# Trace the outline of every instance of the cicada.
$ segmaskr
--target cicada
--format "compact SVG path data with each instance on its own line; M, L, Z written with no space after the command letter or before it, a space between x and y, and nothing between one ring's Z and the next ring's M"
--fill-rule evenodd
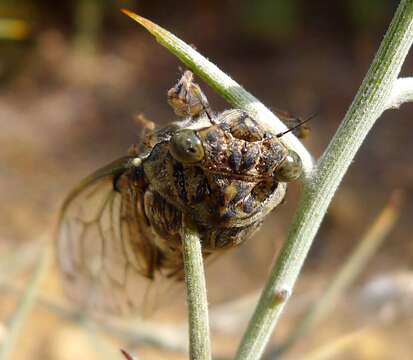
M188 218L196 225L200 235L204 257L241 244L259 228L266 215L284 200L287 183L301 176L302 165L298 155L284 146L277 136L267 131L247 112L238 108L216 113L211 110L205 95L194 81L192 72L186 71L176 85L168 91L168 102L180 118L165 127L157 129L150 125L139 142L133 145L127 155L98 170L81 182L69 195L62 206L57 235L57 258L66 292L79 304L89 309L116 313L124 313L141 310L147 294L143 285L161 278L180 282L183 278L181 240L183 219Z

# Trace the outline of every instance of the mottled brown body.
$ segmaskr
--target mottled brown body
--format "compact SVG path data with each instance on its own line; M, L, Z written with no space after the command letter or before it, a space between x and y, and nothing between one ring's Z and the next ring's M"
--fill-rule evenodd
M239 245L251 236L259 227L267 214L283 200L286 190L286 183L279 180L280 174L289 181L288 175L297 176L297 169L289 166L295 158L276 137L268 133L245 111L235 109L215 114L205 108L206 99L198 85L193 86L192 77L185 73L179 83L168 92L169 101L180 108L176 112L187 117L164 128L155 130L146 130L143 140L131 148L130 155L111 164L93 174L71 193L63 206L58 235L58 256L65 284L71 296L89 306L119 312L137 308L140 303L132 294L138 278L155 279L159 275L181 279L183 275L181 240L183 217L189 217L195 223L199 231L205 258L212 253ZM94 298L84 300L81 293L89 288L94 289ZM110 304L102 298L109 295L114 290L117 296Z
M285 187L272 179L273 173L286 155L286 150L277 139L266 135L256 122L241 110L231 110L221 114L215 118L216 123L196 131L202 143L205 153L204 159L194 164L182 163L173 158L169 151L169 140L174 131L169 128L159 131L157 135L149 134L149 137L159 136L159 140L142 162L139 167L130 169L124 176L137 183L137 188L144 192L145 214L158 236L163 238L167 243L180 246L180 231L182 215L190 216L200 228L204 249L208 251L225 248L240 244L245 240L245 236L257 228L266 214L283 199Z

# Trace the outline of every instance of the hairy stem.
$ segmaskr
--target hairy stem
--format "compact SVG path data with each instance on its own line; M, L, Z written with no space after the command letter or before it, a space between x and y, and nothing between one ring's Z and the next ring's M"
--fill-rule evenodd
M204 272L202 251L200 239L198 232L194 224L188 218L184 223L184 229L182 239L183 256L189 318L190 359L199 360L206 360L211 359L211 354L209 332L208 305Z
M366 136L387 105L389 96L413 40L413 0L402 0L395 14L391 24L367 74L357 94L342 123L321 159L312 179L305 184L299 206L289 232L288 237L272 270L258 305L241 342L236 359L256 359L260 358L285 305L285 301L278 301L274 299L285 299L278 294L290 294L315 236L334 194Z

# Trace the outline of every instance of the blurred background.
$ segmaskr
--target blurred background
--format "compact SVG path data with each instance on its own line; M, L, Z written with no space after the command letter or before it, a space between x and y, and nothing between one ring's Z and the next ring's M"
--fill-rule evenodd
M304 142L316 158L320 156L340 123L370 64L399 1L379 0L348 0L339 2L294 0L218 1L77 0L67 1L0 0L0 344L7 343L10 325L44 241L52 241L59 208L66 194L82 177L126 153L129 146L137 140L140 128L133 118L141 112L161 125L174 120L174 115L166 102L166 92L180 76L183 66L142 28L119 12L119 8L127 7L161 25L195 47L271 108L284 109L301 118L317 112L317 117L311 123L311 134ZM315 303L391 198L403 198L403 205L396 207L392 230L376 254L368 261L352 286L334 302L332 311L295 344L284 358L383 359L410 359L413 355L411 343L413 331L413 260L412 223L413 209L412 124L413 106L405 105L398 111L386 111L363 145L335 198L313 246L293 298L273 337L273 344L281 343L300 320L310 304ZM119 348L125 348L140 359L185 359L185 310L181 315L167 307L154 320L121 322L116 320L92 322L77 314L74 306L62 297L54 264L41 286L40 298L24 322L9 359L122 359ZM214 354L221 358L232 357L256 301L257 291L262 287L273 259L284 239L300 193L300 184L291 184L285 204L271 214L259 234L243 246L230 252L209 267L207 279L212 312ZM201 82L214 109L222 110L230 106ZM413 74L413 58L409 56L402 74Z

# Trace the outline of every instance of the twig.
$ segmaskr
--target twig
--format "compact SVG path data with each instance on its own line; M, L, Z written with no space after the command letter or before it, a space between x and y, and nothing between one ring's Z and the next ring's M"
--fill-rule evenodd
M182 243L184 266L189 318L190 358L196 360L206 360L211 359L210 339L209 334L208 305L206 290L201 243L198 232L194 224L189 219L185 219L183 226Z
M5 360L9 358L9 356L15 345L21 329L27 316L36 300L37 295L39 291L41 282L47 273L51 257L49 244L45 244L33 274L23 295L17 307L15 312L8 322L7 334L0 348L0 360Z
M233 106L244 109L250 112L259 123L273 133L277 134L287 130L287 128L284 123L262 103L240 85L194 49L171 33L152 22L128 10L123 9L122 11L149 31L157 40L160 44L164 46L175 55L189 68L200 77ZM298 139L292 133L288 133L280 139L286 146L294 150L300 157L302 161L305 175L310 176L313 166L313 159L311 155Z
M402 194L398 191L394 191L388 203L385 207L379 214L374 222L369 228L351 255L339 271L331 281L330 284L319 299L311 306L305 316L293 330L284 343L274 350L269 353L268 359L272 359L287 351L312 328L323 319L351 285L365 267L367 263L376 252L378 248L387 237L395 225L400 215L400 208L402 200Z
M256 359L260 358L285 305L285 301L279 301L281 294L290 294L315 236L334 194L369 131L386 107L390 92L413 40L413 0L402 0L375 58L357 94L342 123L320 161L313 179L304 186L303 193L298 209L290 229L287 239L273 268L254 314L238 350L237 359Z

